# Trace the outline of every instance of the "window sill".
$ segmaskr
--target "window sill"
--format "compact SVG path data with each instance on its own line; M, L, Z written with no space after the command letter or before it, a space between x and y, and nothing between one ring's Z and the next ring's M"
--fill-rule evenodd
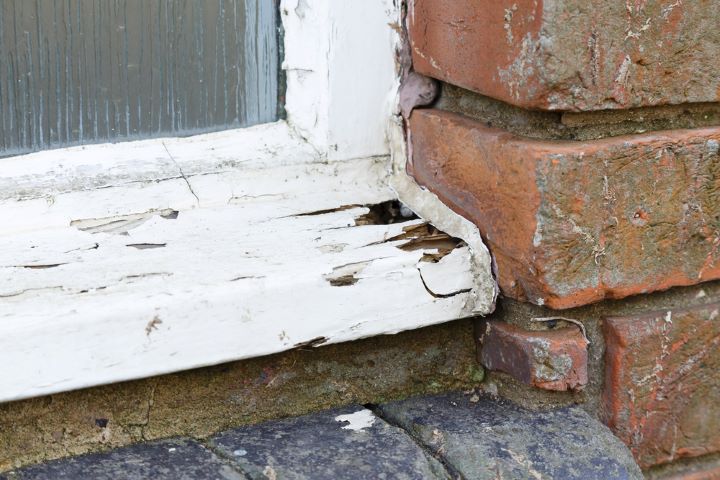
M399 219L395 224L371 219L369 207L396 199L388 184L389 158L382 156L327 164L312 148L293 135L284 121L246 129L191 137L71 148L0 160L0 236L4 245L0 258L0 363L3 367L0 402L155 375L273 353L297 347L339 342L434 324L469 315L473 283L471 252L462 243L449 250L423 238L420 219ZM442 259L435 263L426 260L433 255Z

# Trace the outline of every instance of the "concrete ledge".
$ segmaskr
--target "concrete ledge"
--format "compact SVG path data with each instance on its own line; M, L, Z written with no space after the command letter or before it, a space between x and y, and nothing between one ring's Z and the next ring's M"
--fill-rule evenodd
M414 395L474 387L483 379L483 372L476 365L471 321L464 320L392 335L318 348L305 347L279 354L168 375L8 403L0 405L0 471L67 456L99 451L143 441L177 436L206 437L228 428L355 403L378 403Z

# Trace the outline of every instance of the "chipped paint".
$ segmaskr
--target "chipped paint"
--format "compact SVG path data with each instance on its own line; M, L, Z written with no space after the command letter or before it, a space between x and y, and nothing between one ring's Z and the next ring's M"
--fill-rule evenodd
M273 353L297 346L308 348L452 320L472 314L465 305L473 299L470 292L458 292L472 285L471 254L467 247L443 249L447 235L431 234L426 222L413 216L404 216L387 181L387 158L370 158L331 164L301 163L273 167L253 164L252 133L268 133L258 148L283 152L282 124L234 134L251 160L232 154L239 167L226 163L223 142L213 141L218 135L164 141L178 164L149 161L144 174L135 168L132 174L149 180L137 181L122 170L129 162L120 149L139 162L133 142L118 144L94 183L79 191L69 191L48 172L47 182L36 176L31 196L25 188L27 159L4 159L6 168L0 176L0 217L4 222L5 257L0 258L0 297L13 308L5 315L1 361L22 367L5 374L0 400L8 400L101 384ZM69 166L82 171L93 166L105 146L84 149L91 164ZM63 162L63 155L32 154L39 162ZM301 147L285 158L302 160L309 147ZM39 362L49 350L47 341L54 347L53 362ZM426 283L440 293L457 293L443 298L426 291ZM20 181L8 176L17 163ZM42 329L42 336L15 326ZM94 358L102 358L102 368L83 368L97 363ZM243 195L253 202L228 202ZM112 337L117 348L109 348L105 339ZM152 153L168 156L163 146ZM215 163L225 163L220 172L214 172ZM83 349L68 349L65 345L84 345ZM179 178L178 165L182 166L186 178ZM130 351L134 361L125 361Z
M347 425L343 425L341 428L345 430L350 430L356 432L358 432L371 427L374 423L376 418L373 412L367 409L363 409L353 413L341 415L335 417L335 421L341 423L347 423Z

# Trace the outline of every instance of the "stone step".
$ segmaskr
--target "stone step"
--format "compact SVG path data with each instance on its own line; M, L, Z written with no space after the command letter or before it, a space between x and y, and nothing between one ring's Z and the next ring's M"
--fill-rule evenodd
M468 479L521 479L538 480L545 479L580 480L643 479L642 474L628 449L605 426L578 407L571 407L535 412L521 408L508 401L482 396L469 396L459 392L438 396L413 398L380 406L380 414L390 422L401 427L443 460L452 470L453 476Z
M456 393L421 397L375 406L353 405L303 416L272 421L222 432L204 442L183 438L134 445L104 453L90 454L32 466L0 476L1 480L33 480L63 478L83 480L196 479L400 479L580 479L584 480L641 479L642 475L626 447L604 426L581 409L574 407L535 412L521 408L507 401L474 393Z
M41 480L67 479L78 480L119 480L123 479L130 480L150 479L157 480L173 479L178 480L244 480L246 477L232 465L196 441L188 438L180 438L138 444L116 449L103 453L90 454L67 458L27 467L23 469L0 476L2 480L28 479Z

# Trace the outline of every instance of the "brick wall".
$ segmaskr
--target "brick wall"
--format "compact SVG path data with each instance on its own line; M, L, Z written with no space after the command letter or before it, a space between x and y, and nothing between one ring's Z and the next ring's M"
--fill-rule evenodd
M720 302L720 236L720 40L717 22L720 0L693 2L669 0L610 2L603 0L499 0L491 3L465 0L414 0L408 5L407 28L414 71L439 81L439 96L431 106L415 109L407 118L410 157L407 168L416 181L478 226L493 256L503 300L496 315L478 326L481 360L491 371L504 394L539 403L583 402L626 442L650 477L666 474L679 478L720 478L715 458L720 454Z

